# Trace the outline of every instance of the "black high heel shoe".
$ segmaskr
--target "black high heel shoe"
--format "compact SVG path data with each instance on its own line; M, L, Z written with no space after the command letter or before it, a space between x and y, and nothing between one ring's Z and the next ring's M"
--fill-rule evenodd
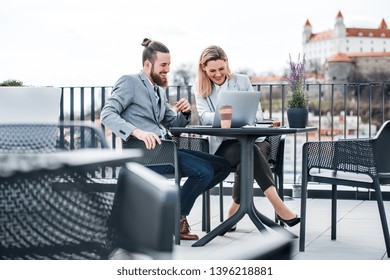
M277 219L281 221L284 224L290 227L292 227L298 224L299 222L300 224L300 216L299 218L297 214L294 218L287 220L282 219L279 215L277 215Z
M237 227L237 224L233 225L228 231L228 232L232 232L236 231Z
M237 224L234 225L229 229L226 231L219 234L220 236L224 236L227 232L234 232L237 228Z

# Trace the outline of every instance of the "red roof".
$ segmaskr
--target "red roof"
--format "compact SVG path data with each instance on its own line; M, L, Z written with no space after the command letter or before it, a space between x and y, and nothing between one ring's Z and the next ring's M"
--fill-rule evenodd
M390 36L390 30L386 29L377 29L359 28L346 28L347 33L347 37L359 37L357 36L364 37L385 37L389 38Z
M331 56L327 59L327 62L352 62L353 60L345 53L337 53Z
M338 53L329 57L327 60L327 62L351 62L357 57L390 57L390 52L360 52L356 53L347 53L349 54L343 53Z
M325 40L331 38L333 33L333 30L330 30L326 31L314 34L311 35L310 40L311 41Z
M311 25L308 19L307 18L307 22L306 20L305 26L311 26Z

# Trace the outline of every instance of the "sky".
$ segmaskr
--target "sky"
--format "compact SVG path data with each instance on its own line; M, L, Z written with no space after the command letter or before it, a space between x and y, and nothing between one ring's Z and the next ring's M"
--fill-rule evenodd
M293 59L301 53L303 26L308 18L315 33L333 28L338 11L342 12L347 27L377 28L383 17L390 27L390 0L384 0L275 0L271 1L255 0L165 0L1 0L0 11L0 82L10 79L21 80L25 85L40 86L111 86L121 75L138 73L142 67L141 57L143 48L140 44L145 36L162 42L171 50L171 73L185 63L195 66L203 49L210 45L219 45L225 50L229 58L230 67L234 71L249 69L258 75L281 74L288 65L290 53Z

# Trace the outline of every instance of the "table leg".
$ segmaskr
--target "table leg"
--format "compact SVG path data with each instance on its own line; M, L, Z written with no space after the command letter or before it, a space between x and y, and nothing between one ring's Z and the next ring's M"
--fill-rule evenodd
M253 200L253 148L254 142L256 138L244 136L238 139L241 145L241 168L242 172L241 181L241 197L240 206L237 212L233 216L226 220L202 238L193 244L192 247L196 247L205 245L217 236L226 233L232 226L236 224L242 219L245 214L248 214L250 218L257 228L261 231L267 231L261 220L254 209Z
M244 135L240 137L237 137L241 146L241 179L240 206L237 212L199 240L192 245L192 247L196 247L203 246L219 235L226 233L229 229L240 221L246 213L248 215L256 227L262 232L266 234L268 230L265 225L276 230L286 231L291 235L296 236L281 226L259 212L255 207L253 201L253 188L254 174L253 169L254 149L253 145L257 136L248 136Z
M203 237L197 241L191 246L194 247L198 247L203 246L209 242L216 237L227 232L232 226L236 224L241 220L245 213L245 211L240 207L236 213L231 217L226 220L214 229L208 233Z

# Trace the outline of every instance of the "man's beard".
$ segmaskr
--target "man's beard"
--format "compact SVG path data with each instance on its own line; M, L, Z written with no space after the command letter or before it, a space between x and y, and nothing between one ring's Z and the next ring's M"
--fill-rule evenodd
M150 75L154 82L159 86L163 87L167 87L168 85L168 80L165 78L163 78L158 74L154 72L154 64L152 64Z

